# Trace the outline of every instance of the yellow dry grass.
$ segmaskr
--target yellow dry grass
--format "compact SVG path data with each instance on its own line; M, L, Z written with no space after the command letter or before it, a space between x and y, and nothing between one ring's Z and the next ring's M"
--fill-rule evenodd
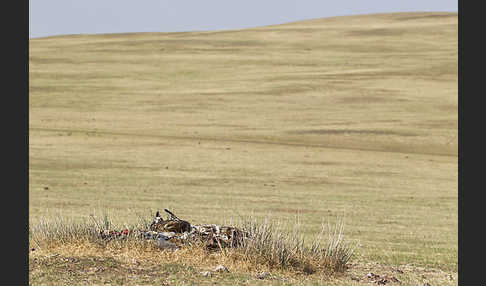
M29 254L30 268L29 274L31 282L36 285L63 285L67 283L71 285L94 284L152 285L156 284L169 285L228 285L232 284L243 285L368 285L371 281L366 277L365 273L373 272L383 277L395 277L399 282L388 281L387 285L417 285L425 281L437 285L457 285L457 273L453 274L436 269L424 268L408 265L397 266L391 265L382 265L378 263L356 264L345 275L338 273L329 277L326 273L318 272L310 275L289 268L281 269L262 264L249 263L236 251L230 251L226 253L216 252L208 252L199 247L186 247L175 252L169 251L162 251L151 244L141 244L137 242L111 243L103 246L99 244L82 241L59 244L53 244L48 247L37 249ZM229 269L229 273L219 273L214 271L218 265L224 265ZM207 270L213 274L208 278L201 274ZM265 278L257 278L260 273L266 273Z
M303 273L294 271L291 269L282 269L263 264L255 264L245 261L241 254L233 251L223 252L210 252L199 246L189 246L175 251L162 251L151 243L140 243L135 241L124 243L111 243L104 245L83 241L80 242L70 242L63 244L52 244L47 247L40 248L31 253L31 258L43 258L52 256L53 254L65 257L95 257L99 258L108 257L113 258L122 263L129 264L142 264L155 265L168 262L178 264L196 267L199 269L213 270L217 265L224 265L235 272L253 273L268 272L278 273L288 277L298 275L303 275Z
M292 221L298 216L309 236L315 235L323 222L344 218L346 238L360 243L355 261L439 268L457 274L457 128L457 13L395 13L320 19L244 30L176 33L147 33L50 37L29 40L29 218L32 225L42 218L61 215L81 219L107 211L119 224L136 219L137 214L169 208L180 217L193 223L220 223L246 215Z

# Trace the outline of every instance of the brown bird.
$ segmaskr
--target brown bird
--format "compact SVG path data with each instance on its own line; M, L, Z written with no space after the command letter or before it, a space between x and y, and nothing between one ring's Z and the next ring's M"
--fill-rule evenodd
M191 228L191 224L187 221L181 220L174 215L173 213L166 209L165 210L170 216L169 220L164 220L160 215L159 211L157 211L154 220L150 226L151 231L164 232L173 232L177 233L190 232Z

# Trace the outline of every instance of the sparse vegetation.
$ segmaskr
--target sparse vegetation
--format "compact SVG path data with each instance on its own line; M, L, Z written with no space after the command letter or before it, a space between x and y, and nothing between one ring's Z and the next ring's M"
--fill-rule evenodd
M244 259L254 264L266 264L283 268L296 268L304 272L309 274L318 270L325 273L342 272L347 269L347 264L352 255L354 249L349 246L343 239L343 225L341 224L333 230L328 226L328 239L327 244L323 244L323 238L326 228L323 226L320 233L314 238L310 246L305 243L305 237L299 224L296 224L291 232L286 232L281 229L274 227L276 226L267 219L259 223L255 220L250 220L246 221L242 229L248 232L251 239L243 240L242 248L238 250L244 254Z
M394 13L330 18L242 30L175 33L144 33L101 35L77 35L30 39L29 47L29 218L33 251L29 254L32 284L106 283L117 284L242 284L246 283L267 285L271 280L254 279L254 274L266 271L289 280L292 285L320 284L322 269L341 269L338 263L333 266L326 259L346 261L348 250L339 238L340 226L338 216L346 219L346 240L355 246L346 271L325 282L331 285L362 285L367 272L396 276L404 284L457 285L458 216L457 113L457 13ZM174 210L177 215L195 224L223 224L229 218L250 216L260 221L253 231L267 235L246 245L246 252L221 252L208 254L195 247L175 252L157 251L135 240L100 244L91 240L93 227L123 227L141 212L163 208ZM322 219L329 221L335 251L313 251L312 245L322 226ZM219 263L241 271L201 278L199 265L208 271ZM270 215L285 226L265 226L264 219ZM299 235L292 236L294 215L300 216ZM328 244L327 226L322 238L321 250ZM298 264L304 252L313 262ZM42 223L46 217L59 217L59 222ZM111 217L106 220L95 211L107 211ZM144 226L143 218L134 225Z
M239 228L249 236L241 240L239 247L220 249L220 255L231 259L235 262L242 263L253 270L264 264L270 269L290 270L310 274L316 272L327 274L341 273L347 269L347 264L354 250L343 239L343 227L342 223L333 230L328 226L328 241L323 241L326 229L323 224L321 232L315 237L311 245L307 245L299 227L294 227L292 232L286 232L285 228L277 227L275 223L271 222L268 218L262 221L252 218L247 218ZM99 235L100 231L108 229L120 229L124 227L114 225L106 215L101 219L92 218L92 222L79 223L66 218L55 218L48 220L43 220L29 228L30 244L36 249L63 247L63 245L73 245L94 244L106 246L110 244L116 245L119 249L136 247L147 252L154 252L153 241L137 236L127 236L122 239L106 241L101 240ZM205 252L208 257L210 250L206 250L204 244L192 243L187 243L184 248L191 248L192 252L186 252L188 261L193 261L192 251ZM128 229L145 229L146 223L130 225Z

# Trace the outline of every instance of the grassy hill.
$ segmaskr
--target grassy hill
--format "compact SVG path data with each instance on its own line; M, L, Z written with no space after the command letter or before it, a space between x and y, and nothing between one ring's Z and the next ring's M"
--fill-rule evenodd
M409 264L457 273L457 198L458 66L457 13L393 13L319 19L242 30L171 33L144 33L58 36L29 40L29 222L34 223L45 217L61 215L82 219L107 210L119 222L133 219L138 211L144 213L168 207L182 218L195 223L219 223L244 215L292 221L298 214L306 232L312 236L323 222L344 218L346 238L359 242L356 261L398 265Z

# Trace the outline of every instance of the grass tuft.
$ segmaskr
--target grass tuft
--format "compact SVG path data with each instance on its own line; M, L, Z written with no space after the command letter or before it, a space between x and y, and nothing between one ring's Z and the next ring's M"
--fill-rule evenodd
M41 221L37 224L29 227L29 235L31 244L37 248L58 248L64 246L74 247L80 249L90 245L98 249L102 248L105 252L130 253L139 257L154 257L154 252L160 252L169 256L163 258L193 265L205 265L212 264L216 261L223 262L237 268L243 268L247 270L256 270L262 267L269 269L287 270L304 274L323 273L329 274L343 272L347 269L347 264L353 254L353 249L344 239L342 221L333 228L328 223L327 227L323 224L321 230L310 244L306 244L301 224L297 223L290 231L286 231L282 224L278 222L271 222L268 217L260 221L250 217L236 225L247 234L245 238L241 238L239 248L222 248L217 252L206 250L203 243L184 246L181 250L171 254L157 249L154 244L135 236L130 236L122 240L103 241L99 237L99 230L128 228L127 225L121 226L113 224L106 213L100 220L93 217L89 221L77 222L62 217ZM149 219L139 217L139 222L128 227L132 229L146 229ZM327 242L324 237L327 231L328 237Z
M248 232L249 239L242 239L242 247L235 251L243 253L244 259L254 264L266 264L271 267L284 268L291 268L307 274L311 274L317 271L329 273L344 272L347 268L347 264L353 255L354 249L344 240L343 229L343 221L339 222L333 229L328 223L327 229L323 223L321 230L313 240L309 247L306 243L301 223L296 223L291 231L285 231L281 229L277 223L273 223L266 219L261 222L249 219L243 224L242 229ZM324 241L324 234L328 232L328 240Z

